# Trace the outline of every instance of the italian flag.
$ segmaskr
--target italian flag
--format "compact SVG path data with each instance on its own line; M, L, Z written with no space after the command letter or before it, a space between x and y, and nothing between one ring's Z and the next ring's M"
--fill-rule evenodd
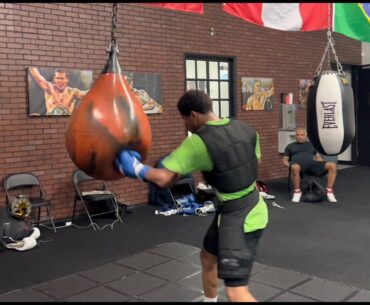
M330 8L331 4L329 3L223 3L223 10L232 15L258 25L284 31L311 31L328 29Z

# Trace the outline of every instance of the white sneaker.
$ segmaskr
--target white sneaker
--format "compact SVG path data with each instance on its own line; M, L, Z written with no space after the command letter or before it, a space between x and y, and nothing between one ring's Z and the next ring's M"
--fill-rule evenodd
M275 196L273 195L268 194L265 192L261 191L259 192L261 196L265 199L275 199Z
M37 246L37 244L36 239L35 239L31 237L26 237L21 241L19 241L7 244L6 247L9 249L14 249L19 251L23 251L31 249Z
M300 192L294 192L292 200L292 202L297 203L299 203L302 195L302 194L301 190Z
M329 202L336 203L337 201L333 192L327 192L327 198Z

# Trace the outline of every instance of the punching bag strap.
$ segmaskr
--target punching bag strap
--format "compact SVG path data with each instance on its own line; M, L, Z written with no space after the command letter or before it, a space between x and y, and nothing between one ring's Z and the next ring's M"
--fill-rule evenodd
M334 56L336 61L337 71L340 77L341 76L345 76L345 74L341 64L340 63L334 47L335 43L331 32L331 9L333 4L332 3L328 3L328 19L327 44L324 53L320 62L316 70L316 75L315 77L319 76L321 73L323 63L326 56L327 54L328 58L328 70L333 70L331 69L330 60L330 53L329 48L330 48Z

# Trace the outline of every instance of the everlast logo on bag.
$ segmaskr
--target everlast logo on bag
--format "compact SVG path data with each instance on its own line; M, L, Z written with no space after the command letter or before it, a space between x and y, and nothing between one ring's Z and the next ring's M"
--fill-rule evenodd
M336 102L323 102L322 100L321 105L322 103L323 115L323 124L322 128L338 128L336 121L335 112Z

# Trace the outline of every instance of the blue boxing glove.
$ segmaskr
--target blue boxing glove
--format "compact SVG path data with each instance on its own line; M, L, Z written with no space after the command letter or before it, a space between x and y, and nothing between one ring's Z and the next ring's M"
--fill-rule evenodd
M145 181L145 176L148 171L150 167L141 163L141 155L137 152L132 150L128 150L122 149L119 153L115 161L117 167L121 173L122 174L134 179L138 178L144 181Z

